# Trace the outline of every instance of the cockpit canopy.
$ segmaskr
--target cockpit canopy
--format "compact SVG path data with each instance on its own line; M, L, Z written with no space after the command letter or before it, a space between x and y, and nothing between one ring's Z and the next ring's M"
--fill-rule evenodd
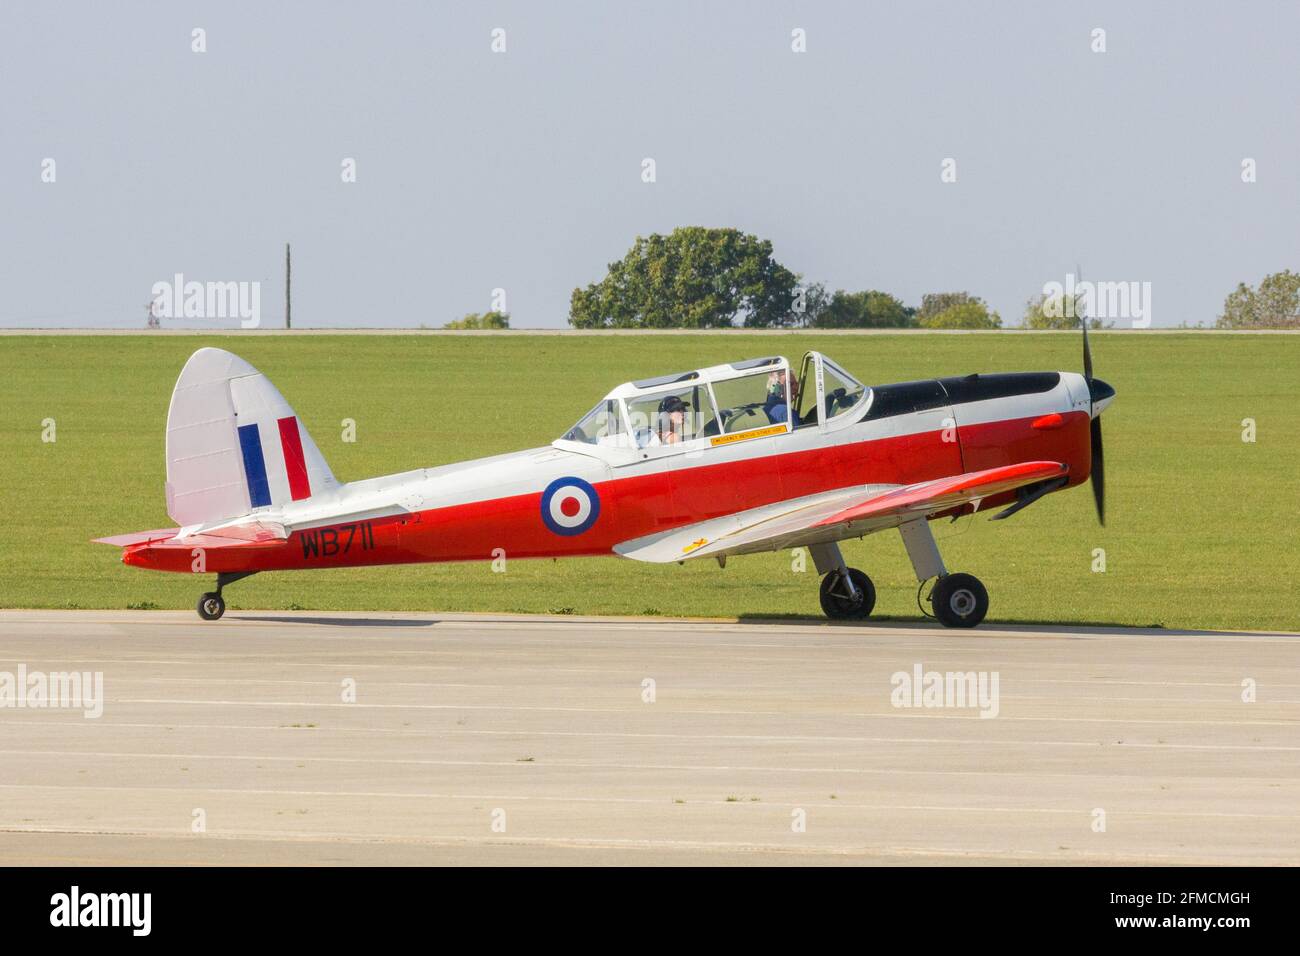
M861 383L816 352L810 352L803 358L798 379L792 377L788 361L781 356L761 358L626 383L613 390L558 441L614 449L665 448L677 445L730 443L729 435L773 435L825 423L861 403L869 392Z

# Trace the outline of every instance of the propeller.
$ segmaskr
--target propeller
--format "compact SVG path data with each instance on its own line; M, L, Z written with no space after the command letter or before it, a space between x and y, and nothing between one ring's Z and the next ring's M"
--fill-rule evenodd
M1086 316L1079 315L1083 336L1083 355L1084 377L1090 393L1090 437L1091 455L1090 476L1099 524L1105 526L1105 501L1104 456L1100 416L1096 409L1097 402L1110 400L1115 394L1114 388L1104 381L1094 378L1092 359L1088 335L1088 322Z

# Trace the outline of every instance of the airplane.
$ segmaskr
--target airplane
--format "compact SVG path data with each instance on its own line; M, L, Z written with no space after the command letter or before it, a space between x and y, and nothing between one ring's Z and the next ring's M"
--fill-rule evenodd
M184 365L171 397L166 430L166 504L176 527L96 539L120 547L125 565L160 571L216 574L216 590L203 593L196 609L204 621L224 614L223 588L256 573L294 569L432 562L609 555L660 564L713 558L723 567L731 556L806 547L820 576L820 606L831 620L861 620L871 615L877 595L868 574L846 565L839 542L897 527L921 589L933 579L928 598L933 617L948 627L973 627L983 620L990 604L986 587L972 574L947 571L929 522L1003 507L993 520L1004 519L1054 492L1091 480L1098 519L1104 524L1104 474L1100 415L1115 397L1114 387L1094 377L1086 327L1083 331L1084 371L981 374L868 386L816 350L803 355L797 379L785 357L765 357L632 381L616 387L549 446L358 481L337 481L300 418L263 373L229 351L202 347Z

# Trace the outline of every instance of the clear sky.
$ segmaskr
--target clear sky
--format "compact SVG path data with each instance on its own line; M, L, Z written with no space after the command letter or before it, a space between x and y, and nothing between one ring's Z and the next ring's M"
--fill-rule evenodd
M685 225L732 226L769 238L781 263L832 288L888 290L914 306L925 291L970 290L1017 324L1026 299L1081 264L1086 279L1151 282L1154 326L1214 321L1228 291L1283 268L1300 269L1300 2L1165 3L967 2L848 3L658 2L654 3L4 2L0 6L0 326L141 327L153 284L181 272L187 280L261 282L263 326L283 322L283 242L293 242L294 326L438 326L467 312L487 310L501 287L515 327L564 327L572 288L598 280L638 235ZM1242 183L1242 159L1255 159L1257 182ZM956 159L957 182L940 181L944 159ZM505 29L506 53L491 52L493 28ZM206 53L192 52L192 29L206 30ZM657 182L642 182L642 159L655 159ZM793 29L806 31L806 53L791 51ZM345 158L356 160L356 183L340 180ZM1095 28L1105 29L1105 53L1093 52ZM55 182L42 182L45 159L54 159Z

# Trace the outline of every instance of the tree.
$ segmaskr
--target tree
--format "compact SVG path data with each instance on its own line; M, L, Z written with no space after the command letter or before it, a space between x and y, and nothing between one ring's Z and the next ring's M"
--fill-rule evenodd
M1062 294L1049 297L1044 292L1027 301L1023 324L1023 328L1039 330L1076 329L1080 327L1080 319L1082 296L1077 293L1071 301ZM1088 327L1093 330L1103 327L1100 319L1090 319Z
M838 289L812 325L818 328L905 328L914 326L914 311L905 306L899 299L885 292L872 290L850 293Z
M983 303L979 298L972 296L966 292L946 292L944 293L928 293L923 295L920 308L916 313L916 319L921 326L925 327L927 320L955 306L973 302Z
M623 260L610 264L605 279L572 292L569 322L575 328L701 328L730 327L741 323L759 328L795 325L804 317L793 312L798 276L772 258L772 243L734 229L682 227L665 236L658 234L638 238Z
M1216 328L1229 329L1300 328L1300 274L1287 270L1266 276L1255 290L1242 282L1225 300L1223 312L1216 321Z
M977 299L956 303L937 313L919 319L919 325L924 328L941 329L996 329L1001 327L1001 319L997 312L989 310L986 304Z
M794 321L790 324L798 327L815 328L833 299L822 283L806 283L796 287L794 305L792 309Z
M442 328L452 330L496 330L509 328L509 313L503 312L490 311L479 314L471 313L458 320L454 320L445 324Z

